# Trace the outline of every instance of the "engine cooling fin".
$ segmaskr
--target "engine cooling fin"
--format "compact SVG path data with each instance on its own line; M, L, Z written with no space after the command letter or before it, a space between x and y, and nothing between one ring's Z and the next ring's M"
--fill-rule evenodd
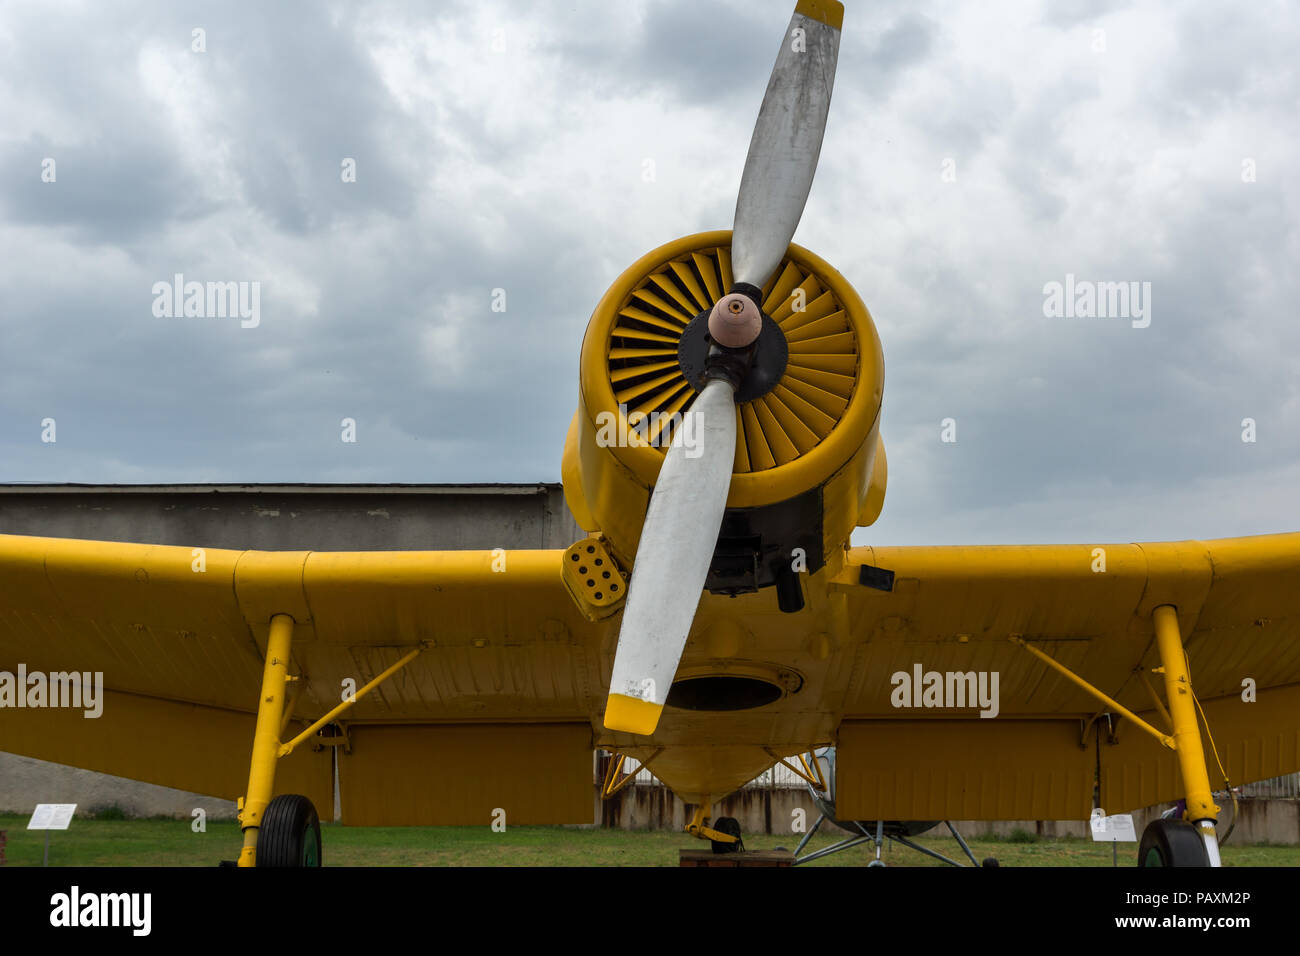
M738 402L735 473L759 472L791 462L812 449L830 434L848 407L859 380L859 343L842 304L815 274L787 257L763 288L763 311L778 324L790 349L785 372L772 390L750 401ZM651 446L666 450L677 426L697 395L678 362L678 345L688 324L732 287L730 248L719 246L682 255L641 280L621 307L608 344L607 365L614 397Z

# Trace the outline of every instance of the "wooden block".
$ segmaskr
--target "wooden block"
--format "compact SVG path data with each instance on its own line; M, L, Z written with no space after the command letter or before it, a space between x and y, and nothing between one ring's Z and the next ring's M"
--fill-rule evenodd
M716 854L709 850L680 850L679 866L684 867L698 866L703 867L791 867L794 861L794 854L789 851L747 851L732 853Z

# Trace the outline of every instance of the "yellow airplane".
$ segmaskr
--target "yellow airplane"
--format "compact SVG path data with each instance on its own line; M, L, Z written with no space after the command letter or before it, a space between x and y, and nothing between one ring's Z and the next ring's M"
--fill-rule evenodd
M844 276L792 240L813 178L829 106L843 14L836 0L799 0L774 66L744 167L733 229L688 236L649 252L620 276L596 307L582 343L580 401L562 450L566 501L587 537L563 551L431 552L243 552L0 535L0 669L105 674L102 718L62 707L0 709L0 750L239 800L243 866L320 864L318 808L333 811L336 774L345 825L590 823L593 747L637 759L696 810L686 829L722 849L739 845L738 827L711 824L711 805L779 760L826 789L814 749L834 744L836 815L845 820L1078 819L1185 799L1185 818L1152 822L1139 848L1142 865L1218 864L1214 790L1300 770L1300 534L1154 544L979 547L850 547L851 532L876 520L884 504L887 464L879 432L884 359L870 313ZM603 783L606 796L627 783L619 759Z

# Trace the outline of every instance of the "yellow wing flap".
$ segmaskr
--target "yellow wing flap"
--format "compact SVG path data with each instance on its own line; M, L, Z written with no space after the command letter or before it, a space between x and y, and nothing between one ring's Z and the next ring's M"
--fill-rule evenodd
M1211 733L1234 785L1300 770L1300 533L1216 540L1152 544L1003 547L854 548L834 587L846 596L854 661L840 731L843 813L864 818L1062 819L1087 815L1095 771L1100 765L1103 807L1117 812L1183 796L1174 755L1121 718L1113 742L1104 734L1099 758L1083 728L1105 706L1009 640L1016 634L1155 726L1169 729L1141 675L1157 665L1151 611L1162 603L1177 606L1194 688L1205 708ZM998 717L982 720L978 708L893 706L894 674L914 674L918 664L924 672L998 673ZM892 593L859 585L861 566L894 571ZM1223 780L1210 755L1212 783ZM1163 702L1162 678L1150 679Z
M1002 820L1085 819L1090 815L1094 775L1094 749L1080 746L1079 722L1070 720L983 720L907 719L886 721L845 720L839 729L836 765L836 812L840 819Z
M550 724L368 725L350 728L350 747L340 755L340 793L345 825L461 825L568 824L591 823L595 817L593 782L592 735L589 721Z

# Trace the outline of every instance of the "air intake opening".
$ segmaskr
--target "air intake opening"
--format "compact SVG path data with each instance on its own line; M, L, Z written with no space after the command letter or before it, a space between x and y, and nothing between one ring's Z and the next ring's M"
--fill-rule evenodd
M737 395L737 448L733 473L762 472L797 460L827 438L848 409L862 373L858 338L846 307L818 274L787 256L761 291L766 358L760 364L773 380L753 380L753 395ZM674 430L698 393L686 377L685 367L702 364L707 316L716 301L732 287L730 246L705 247L676 257L639 281L619 307L606 348L608 380L618 406L645 423L647 443L666 450Z
M668 706L697 711L738 711L760 707L774 702L782 697L784 692L782 688L768 681L746 676L724 675L711 675L678 680L671 686L666 702Z

